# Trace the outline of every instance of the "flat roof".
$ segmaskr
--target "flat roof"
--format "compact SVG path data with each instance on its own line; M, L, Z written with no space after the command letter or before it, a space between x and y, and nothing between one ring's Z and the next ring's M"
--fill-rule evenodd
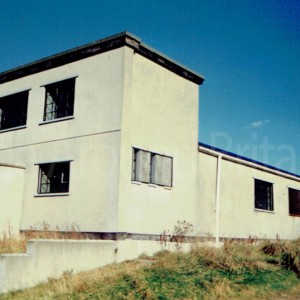
M227 159L229 160L238 163L246 162L244 164L253 168L256 168L264 171L269 170L269 172L274 173L278 175L283 176L290 178L292 177L296 179L300 180L300 175L269 165L244 156L239 155L216 147L211 146L201 142L198 143L199 149L200 150L202 148L224 155L228 157L234 159ZM204 152L206 151L201 151Z
M126 31L103 39L101 39L85 45L44 58L22 66L0 73L0 84L24 77L33 74L51 69L86 58L125 46L132 48L137 53L145 57L182 77L199 85L203 83L204 79L202 75L196 73L147 45L141 42L140 38Z

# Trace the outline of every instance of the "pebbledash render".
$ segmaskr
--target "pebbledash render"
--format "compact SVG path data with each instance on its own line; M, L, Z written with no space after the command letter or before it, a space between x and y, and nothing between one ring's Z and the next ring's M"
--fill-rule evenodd
M294 239L300 237L300 177L296 175L202 144L198 142L198 115L199 87L204 81L202 76L190 70L141 42L141 40L127 31L35 62L0 74L0 231L12 230L16 233L21 231L50 229L67 231L76 228L99 239L130 240L159 240L161 233L167 230L171 231L179 220L193 224L192 236L213 238L218 242L225 238L245 239L250 237L274 239Z

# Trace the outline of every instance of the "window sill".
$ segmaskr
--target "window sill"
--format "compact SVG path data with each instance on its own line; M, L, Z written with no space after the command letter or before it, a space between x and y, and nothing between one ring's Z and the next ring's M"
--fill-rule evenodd
M44 121L40 123L39 124L39 125L43 125L51 123L59 122L69 120L74 119L74 116L69 116L67 117L59 118L51 120Z
M23 126L19 126L5 129L1 130L0 129L0 133L2 133L16 130L28 128L27 127L26 125L21 125Z
M155 184L148 183L149 188L150 187L156 188L159 187Z
M274 214L276 213L273 211L268 210L260 209L255 208L254 211L258 212L262 212Z
M300 217L300 214L289 214L290 217Z
M154 184L153 183L149 183L136 181L131 181L132 184L141 185L148 185L146 186L156 188L160 187L163 188L167 190L171 190L173 187L166 186Z
M141 185L143 183L141 182L135 181L131 181L132 184Z
M45 194L35 194L34 197L57 197L64 196L68 196L71 194L69 193L49 193Z
M163 186L164 189L168 190L172 190L173 187L169 186Z

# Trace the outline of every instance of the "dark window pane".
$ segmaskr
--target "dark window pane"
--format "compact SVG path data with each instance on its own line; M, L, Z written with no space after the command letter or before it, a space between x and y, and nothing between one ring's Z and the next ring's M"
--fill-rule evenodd
M300 215L300 191L298 190L293 189L289 188L289 214L294 215Z
M27 117L28 95L28 91L19 93L1 98L0 99L0 130L2 130L16 127L26 125Z
M73 115L74 105L75 78L71 79L49 85L46 86L45 106L44 111L44 121L71 116Z
M273 184L271 183L255 179L255 208L260 209L273 211Z
M49 193L60 193L69 192L69 178L70 162L63 162L61 163L56 163L44 164L40 165L40 172L39 187L38 192L42 194Z

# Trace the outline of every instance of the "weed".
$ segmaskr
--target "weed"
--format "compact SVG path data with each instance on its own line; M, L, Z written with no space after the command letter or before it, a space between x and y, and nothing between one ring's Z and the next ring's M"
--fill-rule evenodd
M180 250L183 243L187 240L187 236L191 233L193 232L193 225L190 223L186 221L177 221L171 234L169 230L164 230L162 234L160 236L160 243L166 246L168 242L174 242L176 246L177 250Z

